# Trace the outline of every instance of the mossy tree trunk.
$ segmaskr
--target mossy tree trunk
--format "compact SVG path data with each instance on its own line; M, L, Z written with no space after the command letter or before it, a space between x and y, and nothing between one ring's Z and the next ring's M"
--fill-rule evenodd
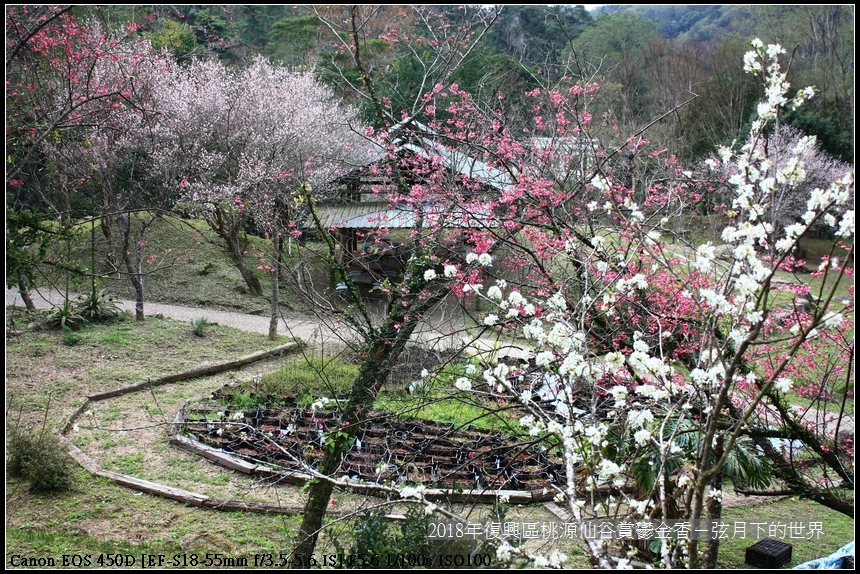
M122 248L123 250L122 258L131 283L135 292L135 316L136 320L141 322L145 320L144 307L144 280L143 275L139 266L139 260L137 267L133 259L131 249L131 236L132 234L130 216L126 213L120 213L116 218L119 228Z
M279 315L279 288L280 274L278 270L281 258L282 238L276 234L272 241L273 245L273 254L274 268L271 272L272 289L271 302L271 312L268 336L269 340L276 340L278 336L277 331Z
M336 474L348 450L364 424L382 385L386 381L415 329L421 316L445 297L449 291L442 286L428 297L420 297L423 282L420 270L414 270L413 277L419 277L404 291L411 294L398 297L395 304L390 305L384 325L372 331L373 335L365 339L360 369L352 385L349 397L342 410L342 425L340 439L326 444L326 451L317 470L329 476ZM314 552L333 489L331 481L318 479L311 482L291 566L299 569Z

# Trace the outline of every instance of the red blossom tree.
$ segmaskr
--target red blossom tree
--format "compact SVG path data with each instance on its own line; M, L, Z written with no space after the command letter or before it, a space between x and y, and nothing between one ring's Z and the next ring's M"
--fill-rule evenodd
M69 9L22 6L7 9L7 141L10 150L7 180L15 191L12 209L34 208L60 221L62 228L72 225L72 218L93 213L73 213L74 204L96 203L101 210L102 228L109 245L109 260L117 251L137 294L136 317L143 320L145 231L151 221L143 221L134 230L131 222L143 207L153 208L156 196L148 178L147 152L148 130L153 114L149 90L160 65L147 42L134 37L138 27L132 23L121 29L107 29L94 18L78 20ZM111 229L116 224L120 241L115 245Z

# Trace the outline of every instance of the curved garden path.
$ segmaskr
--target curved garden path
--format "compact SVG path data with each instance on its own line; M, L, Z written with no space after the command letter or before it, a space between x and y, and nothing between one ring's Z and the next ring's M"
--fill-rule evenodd
M264 316L164 304L146 301L145 312L147 316L160 315L174 320L187 322L204 317L211 322L247 331L267 334L269 329L269 317ZM288 333L282 321L279 327L279 334L288 334L296 338L307 340L315 339L320 333L323 324L311 317L300 320L291 321ZM38 309L50 309L64 302L64 294L52 289L41 289L31 293L32 300ZM14 306L23 307L24 303L17 290L6 288L6 307ZM122 309L134 313L135 302L128 300L116 300ZM329 330L329 336L335 335Z
M247 331L268 334L270 318L264 315L256 315L202 308L171 305L146 301L145 312L147 316L161 316L179 321L188 322L204 317L211 322ZM351 332L344 324L328 323L311 314L306 315L292 314L282 316L277 333L310 343L315 342L330 344L346 342ZM452 333L445 333L431 327L417 330L411 339L417 344L431 345L437 348L452 349L461 349L465 347L470 354L485 353L495 348L498 339L490 337L471 337L461 329ZM50 309L62 304L65 295L54 289L41 289L32 291L31 298L38 309ZM504 348L497 350L497 356L526 357L530 349L509 343ZM24 303L17 290L6 288L6 307L24 307ZM134 313L135 302L130 300L116 300L123 310Z

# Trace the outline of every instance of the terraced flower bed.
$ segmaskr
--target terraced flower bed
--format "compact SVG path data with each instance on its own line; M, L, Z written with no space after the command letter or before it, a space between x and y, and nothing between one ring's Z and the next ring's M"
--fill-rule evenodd
M358 436L336 475L346 477L352 481L370 483L403 482L452 491L514 490L527 491L543 491L549 483L564 480L562 461L497 432L455 429L453 425L417 420L405 421L395 420L382 413L371 413L370 422ZM302 472L305 464L315 469L323 455L327 440L341 428L340 413L335 409L308 409L292 406L246 410L215 404L199 404L186 410L184 433L208 446L258 464L264 464L287 471Z

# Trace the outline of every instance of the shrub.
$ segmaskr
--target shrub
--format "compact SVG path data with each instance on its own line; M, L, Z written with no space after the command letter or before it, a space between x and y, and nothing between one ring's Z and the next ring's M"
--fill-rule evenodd
M446 555L467 557L478 552L495 554L495 548L479 541L466 539L442 540L429 540L428 535L428 525L430 518L424 511L424 505L412 505L405 511L405 520L393 522L385 517L386 512L382 506L365 511L355 522L352 547L347 551L336 537L332 542L338 554L351 555L361 555L378 557L383 566L398 557L434 557L438 555ZM437 562L416 564L415 567L446 567ZM342 568L359 568L367 567L360 562L356 564L343 563ZM412 564L397 565L406 568ZM470 563L467 559L459 563Z
M193 334L199 337L203 337L207 334L205 333L206 328L212 325L205 317L201 317L190 322L193 328Z
M74 330L82 326L87 321L77 310L70 300L67 299L64 303L51 311L46 318L46 324L51 328L63 329L65 327Z
M75 301L75 308L78 314L83 317L86 321L95 322L104 322L118 317L121 313L121 309L115 301L113 297L104 290L93 290L92 293L82 295Z
M72 346L76 344L80 341L81 337L76 333L67 325L63 323L62 327L64 343L68 346Z
M16 430L10 434L7 453L7 471L9 475L28 481L30 492L39 493L39 492L50 493L69 489L73 483L73 463L57 438L49 433L23 432Z
M231 405L244 410L255 409L261 406L265 406L265 398L259 396L248 392L240 392L233 396L230 402Z

